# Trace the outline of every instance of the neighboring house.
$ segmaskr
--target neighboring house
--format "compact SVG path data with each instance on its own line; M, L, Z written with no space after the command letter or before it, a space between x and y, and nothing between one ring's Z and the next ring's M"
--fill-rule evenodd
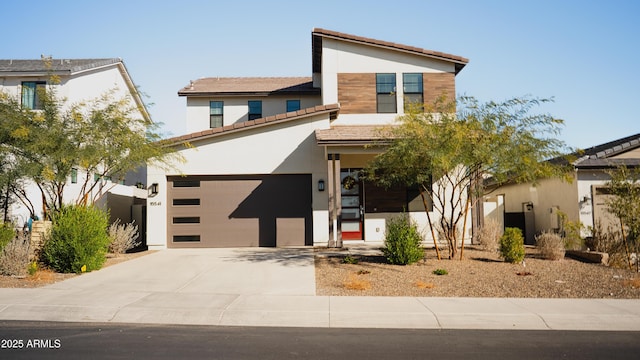
M358 173L382 148L372 146L379 140L378 128L395 122L409 102L431 103L444 93L452 100L455 96L455 76L469 61L463 57L321 29L312 31L312 77L292 78L205 78L193 81L177 93L187 99L187 128L190 133L169 140L187 160L176 173L153 167L148 167L148 180L153 191L148 200L148 221L153 223L147 234L149 248L183 247L279 246L325 244L338 244L343 240L381 241L384 237L386 219L407 210L428 237L426 215L417 191L400 186L384 189L359 179Z
M36 60L0 60L0 90L18 98L24 107L36 110L41 106L36 89L40 87L54 87L57 97L65 100L65 104L72 104L97 98L110 90L115 98L130 97L140 111L139 116L151 120L147 110L122 60L117 58L103 59L43 59ZM95 178L95 174L88 174L79 167L72 172L65 187L63 198L66 203L74 202L78 199L82 184L87 176L101 182L93 196L102 195L98 203L110 209L112 222L119 217L123 222L131 222L134 218L139 225L144 223L143 209L147 192L144 188L146 183L146 170L130 173L122 183L114 183L108 178ZM29 216L29 210L16 201L11 208L12 220L18 225L25 223ZM35 184L28 184L27 193L36 210L43 209L41 193ZM50 84L51 75L57 76L59 84ZM50 67L45 66L45 60L50 60ZM42 219L42 211L35 214Z
M525 235L525 243L534 244L536 235L543 231L561 231L562 224L559 214L564 213L569 221L580 221L586 228L591 227L599 221L605 229L609 225L617 226L616 222L608 212L606 204L607 192L604 188L610 177L607 172L619 166L636 167L640 166L640 133L590 148L574 154L578 158L572 163L574 170L573 179L571 183L558 179L543 179L535 187L531 184L512 184L503 186L496 190L495 195L485 198L485 217L496 219L506 227L520 227ZM584 231L582 236L589 236L590 232Z

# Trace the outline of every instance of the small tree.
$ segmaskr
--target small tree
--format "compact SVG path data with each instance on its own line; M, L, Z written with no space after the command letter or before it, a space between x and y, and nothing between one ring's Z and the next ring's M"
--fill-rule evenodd
M397 125L387 127L381 131L385 151L379 155L368 165L367 174L383 186L401 184L419 187L437 254L436 226L432 223L431 210L439 215L439 226L448 244L449 258L454 258L458 251L460 227L464 229L469 209L478 205L478 201L487 191L483 185L483 180L491 175L495 186L510 182L529 182L545 177L560 176L567 173L568 166L543 160L560 156L564 143L555 138L563 121L546 114L530 114L532 108L552 100L525 97L511 99L500 103L492 102L481 104L473 97L460 97L457 102L448 102L446 98L441 98L422 112L414 111L399 117Z
M609 172L611 179L606 186L610 193L613 197L606 201L608 211L616 217L619 221L620 231L630 269L632 269L631 252L639 253L640 249L640 169L631 170L624 166L620 166L614 171ZM640 261L636 259L636 265Z
M173 149L164 145L158 132L159 125L142 116L139 106L133 103L131 96L116 97L116 89L109 90L98 98L78 103L67 103L66 99L57 96L55 84L60 80L52 74L46 88L37 88L38 96L41 103L41 110L31 110L23 107L17 99L5 93L0 94L0 138L2 142L1 154L8 154L19 178L31 179L39 187L43 200L43 213L61 208L63 204L63 192L68 179L74 169L80 168L87 172L86 180L82 185L81 195L77 200L77 204L90 204L109 190L100 188L104 176L117 180L122 179L127 172L135 170L146 165L148 160L159 166L173 167L173 161L182 159ZM13 191L25 205L29 206L26 197L20 196L20 190ZM45 66L50 66L50 60L45 60Z

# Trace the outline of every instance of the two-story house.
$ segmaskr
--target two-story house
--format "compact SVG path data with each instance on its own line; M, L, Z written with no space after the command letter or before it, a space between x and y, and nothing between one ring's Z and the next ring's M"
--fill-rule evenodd
M34 60L0 60L0 90L20 100L23 107L38 110L41 104L38 98L38 88L53 89L59 99L64 100L64 106L98 98L110 90L115 100L128 96L135 104L141 118L150 121L150 116L142 99L122 59L117 58L97 59L42 59ZM96 174L89 174L78 166L69 176L63 195L63 202L72 203L78 199L85 179L99 182L90 198L99 198L99 205L109 208L112 221L119 218L125 223L137 219L136 224L143 224L143 209L147 192L145 188L147 172L143 170L128 174L125 180L121 182L102 177L96 178ZM26 193L36 212L36 216L42 218L42 200L40 191L35 184L26 183ZM18 225L25 223L29 217L29 210L19 202L14 202L10 210L12 220ZM51 83L52 75L58 79L55 83Z
M148 221L153 224L147 234L149 248L185 247L274 246L332 244L347 240L382 241L388 218L406 210L424 231L427 227L426 213L416 190L403 187L384 189L362 181L358 172L382 149L369 146L379 140L378 128L395 122L409 103L430 103L444 93L452 100L455 96L455 76L469 62L465 58L424 49L321 29L312 31L312 76L291 78L205 78L192 81L177 94L186 97L188 134L169 140L186 159L178 174L152 167L148 167L148 180L154 190L154 196L148 198Z

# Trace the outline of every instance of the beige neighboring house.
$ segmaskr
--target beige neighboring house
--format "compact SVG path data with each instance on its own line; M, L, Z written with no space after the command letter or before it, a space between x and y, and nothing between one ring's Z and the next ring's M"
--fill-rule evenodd
M616 226L615 221L608 212L605 202L608 195L604 186L610 178L606 172L622 165L633 168L640 166L640 134L636 134L589 148L573 155L579 157L572 163L574 170L572 184L558 179L545 179L535 186L528 184L513 184L500 187L491 196L485 197L485 219L494 219L505 227L517 227L522 228L526 244L534 244L536 235L543 231L560 231L562 226L559 216L560 212L566 214L569 221L579 221L586 227L593 227L596 222L601 222L605 228L610 224ZM590 236L589 232L585 231L582 236Z
M376 142L378 127L393 123L404 111L405 101L431 103L444 92L451 98L455 98L455 77L469 61L459 56L322 29L313 29L312 34L312 73L310 77L242 78L204 78L192 81L177 93L186 98L187 129L191 133L169 140L187 160L176 173L148 167L148 180L153 190L148 200L148 244L150 249L185 247L296 246L326 245L355 240L368 242L383 241L387 219L406 209L427 235L427 220L417 190L400 186L390 189L383 189L362 181L357 174L381 149L367 146Z
M50 67L45 66L44 59L24 60L0 60L0 90L13 96L20 100L23 106L37 111L40 105L36 89L40 87L54 88L58 97L65 100L65 104L72 104L96 98L111 90L115 98L129 97L137 106L141 118L150 120L150 116L131 77L122 59L116 58L106 58L104 59L50 59ZM82 184L87 176L100 183L92 197L100 197L99 205L110 209L112 222L119 217L124 223L134 220L142 227L146 219L143 213L146 202L146 171L143 169L137 172L128 174L124 182L114 182L107 178L96 178L94 174L88 174L78 166L69 177L63 195L63 202L68 203L75 202L80 193ZM10 209L12 220L19 226L29 219L29 210L17 201ZM27 191L36 211L36 216L42 218L42 201L40 192L35 184L27 184ZM51 75L58 76L59 83L51 85L50 80Z

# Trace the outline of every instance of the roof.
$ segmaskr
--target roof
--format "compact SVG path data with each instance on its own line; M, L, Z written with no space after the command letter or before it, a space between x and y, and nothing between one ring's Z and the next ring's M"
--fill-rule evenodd
M382 132L384 128L379 125L360 125L350 126L344 125L342 126L334 126L329 129L319 129L315 131L316 139L318 145L359 145L370 144L375 141L385 140L386 138Z
M178 91L178 96L196 96L225 95L229 96L236 95L258 95L263 96L270 95L300 93L305 94L320 95L320 88L313 88L312 77L209 77L192 81L185 87Z
M339 111L339 104L330 104L328 105L320 105L313 107L302 109L297 111L284 113L248 121L238 122L234 124L222 127L209 129L168 139L162 142L170 146L219 136L275 124L298 120L315 115L325 114L329 114L332 118L336 116Z
M469 61L468 59L460 56L445 53L391 42L384 41L358 36L343 33L319 28L314 28L312 34L313 58L313 71L317 73L321 73L321 64L322 38L328 38L357 43L384 48L392 50L400 51L444 61L455 63L455 73L460 72Z
M0 72L3 76L15 74L17 76L22 76L26 73L39 73L46 74L50 72L59 73L67 73L71 74L87 70L123 62L121 58L105 58L103 59L51 59L51 66L49 69L46 65L44 59L28 60L0 59Z
M579 157L574 163L574 167L583 169L592 168L599 168L624 165L632 167L640 166L640 159L629 158L623 159L613 159L612 157L634 149L640 148L640 133L588 148L577 153L575 155Z

